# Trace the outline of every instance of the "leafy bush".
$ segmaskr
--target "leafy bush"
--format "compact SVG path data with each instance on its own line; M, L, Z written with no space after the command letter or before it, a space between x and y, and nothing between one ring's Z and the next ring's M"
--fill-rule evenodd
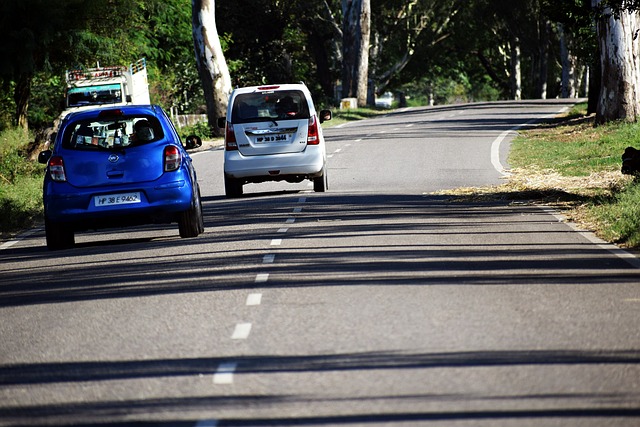
M34 219L42 215L42 180L43 168L33 160L29 160L29 135L19 129L11 129L0 132L0 219L0 231L4 233L10 231L14 231L30 226Z
M43 209L42 204L42 179L35 177L21 177L16 180L14 185L8 185L0 184L0 218L2 218L0 232L4 233L18 230L26 228L32 225L34 221L42 216Z
M207 122L198 122L197 124L182 127L177 129L179 134L183 141L190 135L195 135L199 137L203 140L210 140L214 138L214 136Z
M601 226L601 233L603 238L610 241L622 244L628 247L636 248L640 247L640 183L635 182L608 198L600 199L598 202L587 205L587 211L590 216L596 219Z

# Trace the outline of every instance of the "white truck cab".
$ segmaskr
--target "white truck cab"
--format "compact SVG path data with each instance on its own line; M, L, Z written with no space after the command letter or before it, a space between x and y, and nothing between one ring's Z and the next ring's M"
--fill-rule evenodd
M118 66L100 67L84 69L68 70L66 74L67 86L66 90L65 109L59 118L60 120L72 112L93 108L129 105L150 105L150 99L147 76L146 61L143 57L128 67Z

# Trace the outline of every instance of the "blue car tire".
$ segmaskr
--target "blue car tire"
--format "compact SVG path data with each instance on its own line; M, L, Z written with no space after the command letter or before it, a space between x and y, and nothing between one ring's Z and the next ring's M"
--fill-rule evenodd
M199 187L196 190L196 194L189 209L179 214L178 222L179 226L179 233L181 238L189 238L196 237L204 231L204 222L203 218Z
M45 231L47 248L50 250L58 250L72 248L75 243L74 232L72 228L63 223L52 222L45 217Z

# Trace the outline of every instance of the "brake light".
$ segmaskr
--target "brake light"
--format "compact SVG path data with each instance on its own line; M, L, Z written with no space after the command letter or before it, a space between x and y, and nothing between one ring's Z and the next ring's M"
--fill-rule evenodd
M225 132L225 145L226 151L229 151L238 150L238 147L235 135L232 124L229 122L226 123Z
M309 118L308 130L307 143L309 145L318 145L320 142L318 130L318 124L315 114Z
M63 157L55 156L49 159L48 165L49 173L52 180L58 182L66 182L66 176L64 168Z
M115 118L124 116L124 111L120 109L113 109L109 110L102 110L98 115L98 117L102 119L107 118Z
M273 85L275 86L264 86L258 87L258 90L274 90L279 88L281 86L277 85Z
M164 171L167 172L174 171L180 168L181 162L181 154L178 148L172 145L167 145L164 150Z

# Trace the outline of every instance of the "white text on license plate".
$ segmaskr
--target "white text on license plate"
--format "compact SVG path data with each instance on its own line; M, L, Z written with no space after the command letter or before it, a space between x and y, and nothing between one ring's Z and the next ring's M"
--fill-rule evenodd
M94 200L95 206L99 207L102 206L106 206L141 203L140 192L129 192L131 193L126 193L94 196Z
M290 140L292 135L290 134L277 134L279 135L264 136L260 136L256 138L256 143L278 142L286 141Z

